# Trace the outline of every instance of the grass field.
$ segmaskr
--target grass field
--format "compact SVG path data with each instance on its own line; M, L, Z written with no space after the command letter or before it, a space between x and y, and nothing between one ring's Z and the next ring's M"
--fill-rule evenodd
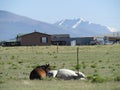
M37 89L44 90L120 90L120 45L101 45L97 46L58 46L58 52L57 50L57 46L41 46L21 47L0 47L0 90L39 90ZM88 77L88 81L74 80L66 80L68 81L54 79L48 78L44 80L38 80L30 81L29 78L29 74L30 72L35 66L49 63L54 69L65 68L75 70L76 64L76 55L77 57L76 48L79 47L79 61L80 71L81 71Z

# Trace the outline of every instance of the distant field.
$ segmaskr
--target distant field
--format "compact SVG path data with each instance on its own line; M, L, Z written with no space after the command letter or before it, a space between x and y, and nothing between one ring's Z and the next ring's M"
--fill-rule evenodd
M96 46L58 46L58 50L57 51L57 46L44 46L14 47L0 47L0 90L39 90L37 89L44 90L67 90L65 89L72 90L120 90L120 85L119 87L120 79L120 45L100 45ZM29 79L29 74L30 72L35 66L49 63L54 69L65 68L75 70L76 64L76 58L77 54L76 53L76 48L79 47L79 61L80 71L82 71L88 77L88 81L84 81L76 80L77 81L71 80L66 81L62 80L52 79L49 78L41 81L37 80L31 81Z

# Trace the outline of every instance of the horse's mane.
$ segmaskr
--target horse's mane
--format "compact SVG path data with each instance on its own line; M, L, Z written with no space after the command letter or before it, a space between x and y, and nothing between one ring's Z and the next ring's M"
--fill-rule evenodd
M44 65L38 66L36 68L42 69L46 71L47 73L48 68L50 71L50 65L48 64Z

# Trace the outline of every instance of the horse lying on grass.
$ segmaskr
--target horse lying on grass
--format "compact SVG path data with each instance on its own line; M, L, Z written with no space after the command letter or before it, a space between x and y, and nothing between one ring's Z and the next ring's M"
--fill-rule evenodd
M59 69L57 70L53 70L49 71L48 76L56 77L57 78L66 80L75 79L75 80L78 79L84 80L87 79L85 75L81 72L76 72L72 70L68 69Z
M29 75L30 80L39 79L40 80L47 77L47 76L50 77L55 77L59 79L69 80L72 79L76 79L74 80L79 79L85 80L86 78L86 76L81 72L76 72L72 70L68 69L62 69L54 70L50 70L50 65L49 64L45 64L47 65L38 66L34 69L31 71L30 76Z
M50 65L49 64L45 64L47 65L38 66L30 72L30 77L29 75L30 80L39 79L40 80L46 77L48 72L50 71Z

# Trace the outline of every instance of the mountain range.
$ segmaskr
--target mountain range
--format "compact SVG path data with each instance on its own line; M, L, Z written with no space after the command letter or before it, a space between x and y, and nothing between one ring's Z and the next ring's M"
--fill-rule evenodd
M105 26L99 24L91 23L90 22L85 20L81 18L75 19L67 19L59 21L53 24L48 23L44 22L43 22L36 20L23 16L18 15L7 11L0 10L0 41L3 40L8 40L16 37L17 35L18 34L23 33L21 34L30 33L34 31L37 31L42 33L53 34L70 34L71 37L81 37L86 36L84 37L91 36L102 34L107 34L111 33L111 29Z
M59 21L54 24L60 26L64 28L73 30L73 31L76 35L83 36L93 36L97 35L110 34L112 31L113 30L109 27L103 25L92 23L83 19L84 18L80 18L76 19L68 19Z

